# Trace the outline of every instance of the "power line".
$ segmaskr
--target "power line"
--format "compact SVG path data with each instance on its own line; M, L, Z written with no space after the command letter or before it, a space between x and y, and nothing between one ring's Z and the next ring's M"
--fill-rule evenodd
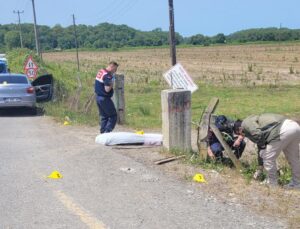
M20 40L21 48L23 48L23 41L22 34L21 25L20 14L24 13L24 11L18 11L20 10L16 11L14 9L13 13L18 14L18 20L19 30Z
M105 21L109 20L111 23L113 19L118 19L126 14L123 12L127 12L140 0L132 0L128 1L120 0L116 0L115 2L114 0L114 5L109 4L109 8L113 8L114 10L113 14L112 15L111 11L106 11L104 6L103 9L100 13L96 14L101 16L90 18L86 19L88 18L82 19L86 21L90 19L94 19L94 18L99 21Z
M139 0L135 0L134 2L133 0L130 2L122 8L110 18L111 20L112 21L117 19L117 20L121 17L126 15L129 11L131 9L136 5Z
M106 1L106 4L104 4L101 6L102 10L96 14L94 14L94 16L86 18L81 18L81 21L87 21L93 19L100 20L106 18L110 15L112 15L111 11L106 10L104 10L108 8L111 9L111 8L114 9L115 12L121 4L125 2L122 0L114 0L112 4L110 1Z

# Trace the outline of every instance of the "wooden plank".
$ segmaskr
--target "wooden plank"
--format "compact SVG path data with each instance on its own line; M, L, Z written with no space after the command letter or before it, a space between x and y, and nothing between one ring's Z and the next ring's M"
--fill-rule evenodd
M124 79L124 75L116 75L114 89L114 102L116 107L118 118L117 123L121 125L125 124L125 105L124 86L125 82Z
M231 149L228 145L224 140L222 135L218 128L215 126L214 122L211 122L210 125L210 127L219 141L222 145L225 150L226 153L232 161L237 170L241 170L241 165L240 161L236 158L235 154L233 153Z
M157 165L163 164L169 162L180 159L186 157L186 155L182 155L180 156L176 156L163 159L153 162Z
M198 130L197 137L197 144L200 155L201 158L205 160L207 157L207 143L206 143L209 127L210 119L211 115L215 110L219 102L219 99L215 97L210 100L210 101L203 114L202 115L200 122L197 129Z
M160 147L162 146L158 146L152 145L154 146L115 146L111 148L114 149L136 149L151 148Z
M207 137L210 120L210 117L211 115L215 110L219 102L219 99L215 97L211 99L208 106L207 106L205 111L200 122L199 127L200 125L199 140L201 141L206 140Z

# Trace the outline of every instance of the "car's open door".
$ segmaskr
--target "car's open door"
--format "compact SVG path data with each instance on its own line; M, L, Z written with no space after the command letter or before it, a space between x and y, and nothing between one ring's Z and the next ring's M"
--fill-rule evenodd
M32 85L35 89L36 93L36 101L38 102L42 102L49 101L52 99L53 91L53 78L52 74L48 74L40 76L38 78L33 81L32 80Z

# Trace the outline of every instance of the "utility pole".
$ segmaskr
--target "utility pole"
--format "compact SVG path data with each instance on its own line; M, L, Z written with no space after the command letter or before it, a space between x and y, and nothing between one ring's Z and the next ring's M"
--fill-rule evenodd
M176 42L175 37L174 20L174 13L173 0L169 0L169 18L170 22L169 31L169 36L170 50L171 62L173 66L176 64Z
M75 16L73 13L73 23L74 31L75 41L76 49L77 63L78 73L80 69L79 66L79 61L78 46L77 33L76 29Z
M34 0L32 0L33 11L34 21L34 25L35 39L36 47L37 55L40 56L39 40L38 34L38 30L36 20L36 16L35 7Z
M80 78L79 67L79 63L78 46L77 35L75 19L75 15L73 13L73 25L74 29L75 43L76 47L77 65L77 69L78 71L76 75L78 83L78 87L77 89L76 96L75 96L73 101L71 105L71 107L72 109L74 105L75 106L75 110L78 111L80 98L81 93L82 89L82 82Z
M19 11L15 11L14 9L13 13L18 14L18 18L19 30L20 40L21 48L23 48L23 43L22 34L21 25L20 14L24 13L23 9L22 11L17 10Z

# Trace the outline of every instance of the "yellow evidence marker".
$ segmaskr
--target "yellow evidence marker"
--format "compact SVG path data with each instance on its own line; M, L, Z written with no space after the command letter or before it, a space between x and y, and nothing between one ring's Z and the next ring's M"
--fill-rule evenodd
M144 135L144 131L142 130L134 132L139 135Z
M63 177L58 171L54 171L48 176L46 177L48 178L55 179L59 179Z
M65 116L65 119L63 125L66 126L71 124L71 121L69 117L67 116Z
M203 175L204 174L202 174L198 173L200 174L195 174L193 178L193 181L200 183L205 183L206 181Z

